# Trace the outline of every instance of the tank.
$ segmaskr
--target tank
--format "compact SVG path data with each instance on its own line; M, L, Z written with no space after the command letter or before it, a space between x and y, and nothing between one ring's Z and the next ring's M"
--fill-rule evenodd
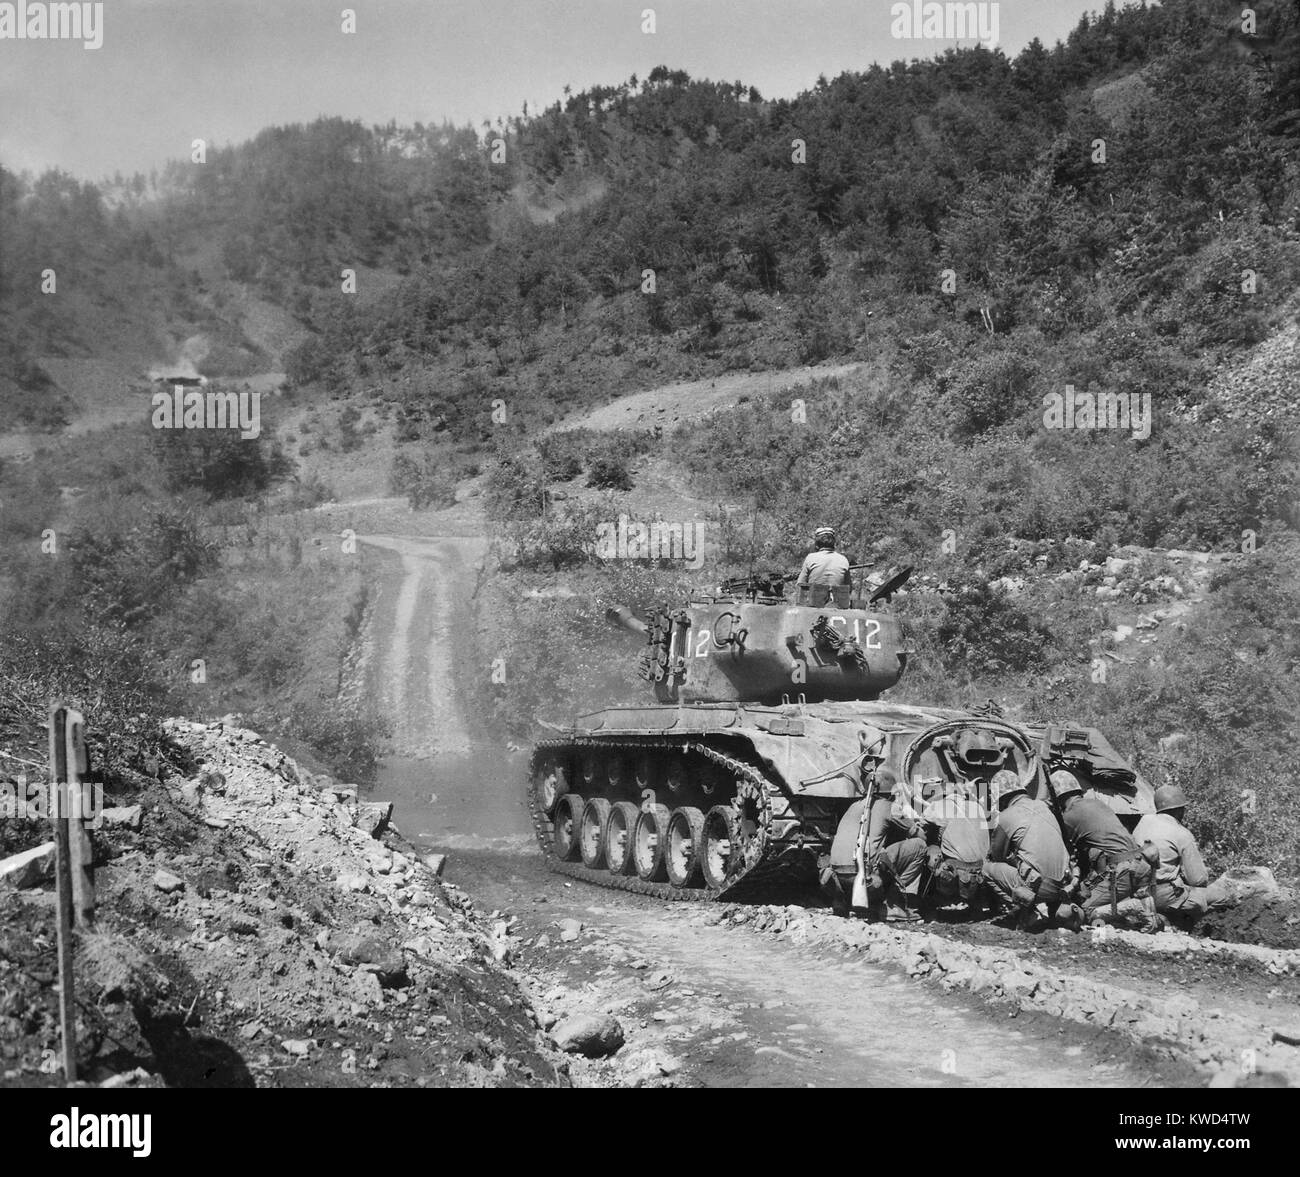
M870 793L878 770L888 766L925 802L942 793L946 782L967 781L996 814L988 783L998 769L1012 769L1032 794L1054 802L1047 773L1068 767L1130 825L1153 808L1151 788L1095 729L1066 723L1020 724L1004 719L993 707L967 711L894 703L881 697L902 678L910 651L906 634L890 603L911 569L874 588L797 588L787 598L782 577L756 576L730 582L640 620L624 607L609 610L609 620L644 639L637 665L649 696L643 705L611 707L579 717L536 746L530 762L527 798L539 846L554 870L599 885L688 901L742 896L757 888L809 879L849 805Z

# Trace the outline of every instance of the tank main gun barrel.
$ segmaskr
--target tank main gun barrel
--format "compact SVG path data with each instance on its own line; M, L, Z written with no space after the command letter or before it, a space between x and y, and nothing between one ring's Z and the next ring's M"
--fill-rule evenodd
M634 616L629 608L625 606L608 608L605 615L607 621L642 636L648 632L648 626L643 622Z

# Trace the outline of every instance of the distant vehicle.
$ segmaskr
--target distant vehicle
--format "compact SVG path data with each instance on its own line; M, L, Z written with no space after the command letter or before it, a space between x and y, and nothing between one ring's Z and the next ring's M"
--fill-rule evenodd
M998 769L1013 769L1034 796L1049 796L1048 771L1066 766L1130 822L1153 810L1151 789L1093 728L1061 725L1023 726L989 714L878 701L905 671L909 649L899 620L888 604L911 572L906 570L872 591L860 586L797 588L795 600L785 598L785 576L756 576L725 584L673 610L659 610L643 622L621 607L609 619L646 638L638 667L656 702L585 714L534 749L527 794L538 843L554 870L589 882L674 899L707 899L740 894L756 883L811 876L817 856L828 851L841 817L886 765L926 800L947 780L962 778L983 789Z

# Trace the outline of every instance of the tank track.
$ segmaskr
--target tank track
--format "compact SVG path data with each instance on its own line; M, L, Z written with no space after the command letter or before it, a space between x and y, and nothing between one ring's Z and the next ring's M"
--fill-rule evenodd
M747 897L751 891L770 884L786 884L805 862L808 845L803 827L781 785L753 765L697 741L645 738L619 741L585 737L540 741L536 746L528 768L527 801L538 845L551 870L593 885L677 902L706 902ZM634 875L614 875L608 871L590 868L581 862L561 861L554 851L553 828L537 795L534 769L541 756L554 751L574 752L589 748L595 750L654 751L698 754L722 766L740 782L752 786L747 792L759 805L758 853L751 853L749 862L724 888L712 889L706 886L680 887L664 882L645 881Z

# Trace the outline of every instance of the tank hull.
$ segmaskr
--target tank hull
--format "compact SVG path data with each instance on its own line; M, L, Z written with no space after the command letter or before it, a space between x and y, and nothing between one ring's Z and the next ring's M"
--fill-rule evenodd
M1060 725L1024 726L980 713L880 702L853 701L767 706L750 703L611 708L585 716L536 748L530 767L528 800L539 847L555 870L595 884L677 900L710 900L811 876L819 856L827 854L840 819L854 801L866 795L874 771L887 765L919 795L940 782L959 778L981 786L999 768L1013 768L1032 795L1047 795L1046 768L1069 765L1122 816L1151 812L1151 790L1092 729ZM968 732L985 733L983 761L971 764Z

